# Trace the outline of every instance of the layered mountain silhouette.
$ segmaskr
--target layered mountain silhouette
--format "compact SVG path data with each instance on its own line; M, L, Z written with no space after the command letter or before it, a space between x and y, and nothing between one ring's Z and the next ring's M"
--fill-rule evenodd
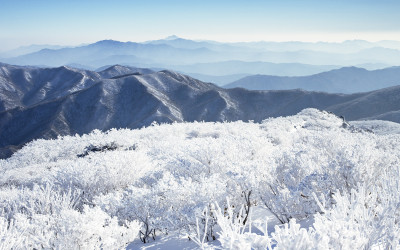
M333 93L350 93L371 91L396 85L400 85L400 67L393 67L377 70L370 71L362 68L352 67L344 67L342 68L308 76L294 77L285 77L266 75L257 75L247 76L224 86L224 87L229 88L241 87L252 90L283 90L300 88L305 90L314 91L321 91Z
M225 61L205 63L200 63L184 65L172 65L173 69L185 72L215 76L227 75L244 74L250 75L257 74L268 74L282 76L302 76L314 74L338 68L341 66L333 65L313 65L298 63L274 63L258 61L254 62L246 61L231 60L229 61Z
M312 107L332 111L351 120L367 118L377 118L395 121L400 121L400 86L371 92L348 95L298 90L268 91L253 91L240 88L224 89L210 83L203 82L182 74L166 70L155 72L125 67L118 65L109 67L99 72L79 70L67 67L51 68L38 68L14 66L1 64L0 81L2 110L0 114L0 151L2 157L6 157L27 142L39 138L54 138L60 135L70 135L87 133L95 129L106 130L113 128L138 128L149 125L155 121L161 123L188 121L218 121L253 120L257 122L267 118L295 114L305 108Z
M3 59L4 62L21 65L39 65L56 66L72 64L76 64L87 65L93 67L99 67L104 65L113 64L160 64L164 63L169 64L177 64L182 62L189 63L201 62L210 60L214 60L220 55L206 48L187 49L181 48L176 48L166 44L146 44L131 42L122 42L111 40L104 40L91 44L72 48L50 49L44 49L31 53L15 57Z
M303 76L320 73L329 70L336 69L346 66L355 66L373 70L387 67L400 65L400 43L393 41L370 42L364 41L347 41L339 43L276 42L223 43L212 41L197 41L171 36L165 39L145 42L123 42L111 40L105 40L90 44L73 47L48 46L42 45L31 46L0 54L0 61L11 64L56 67L67 65L84 69L92 70L102 66L118 64L146 68L162 68L177 71L221 85L228 83L227 79L234 81L245 75L261 74L283 76Z

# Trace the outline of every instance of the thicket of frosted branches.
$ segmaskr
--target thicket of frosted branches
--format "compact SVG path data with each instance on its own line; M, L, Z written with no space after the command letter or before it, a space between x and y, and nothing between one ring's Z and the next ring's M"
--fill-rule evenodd
M226 248L264 248L270 246L284 249L305 247L314 249L357 247L396 247L399 242L400 184L400 135L396 132L397 124L376 122L369 125L371 130L358 129L344 122L335 115L308 108L295 116L265 120L262 124L241 122L223 123L187 123L155 125L139 130L112 130L106 133L95 131L88 135L63 137L56 140L38 140L30 143L9 159L0 161L0 249L19 248L121 248L138 237L145 242L156 239L161 234L173 232L188 233L195 241L198 225L203 229L207 221L206 235L211 240L215 237ZM266 207L283 224L271 234L265 231L265 221L260 223L261 235L242 230L247 209L256 206ZM311 228L303 229L295 222L312 217L314 222Z

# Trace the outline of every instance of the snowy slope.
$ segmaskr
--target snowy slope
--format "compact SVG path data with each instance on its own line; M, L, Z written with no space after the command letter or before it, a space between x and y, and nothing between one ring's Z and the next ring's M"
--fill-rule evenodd
M350 93L370 91L393 86L400 85L400 67L393 67L377 70L369 71L361 68L351 67L346 67L308 76L294 77L285 77L265 75L260 75L248 76L224 86L226 88L240 87L253 90L267 90L290 89L295 89L299 88L310 91L321 91L333 93Z
M399 222L393 219L399 202L400 124L388 122L358 122L348 124L335 115L313 109L307 109L294 116L268 119L260 123L231 122L219 123L181 123L154 125L138 130L114 129L105 133L97 131L81 136L68 136L52 140L38 140L28 144L9 159L0 161L0 207L0 232L3 240L0 244L2 248L79 248L101 248L114 249L128 247L132 249L175 245L172 240L179 240L179 246L194 247L193 242L202 238L203 232L216 237L217 245L230 249L267 248L269 242L284 249L338 249L378 247L389 248L399 243ZM254 215L251 225L259 229L249 233L234 230L243 227L243 222L234 222L231 218L243 218L238 208L247 204L244 197L250 192L250 211L266 210L275 218L267 222L273 226L280 221L286 223L272 233L264 231L266 214ZM146 224L156 232L155 241L150 234L145 245L139 241L139 230L145 232ZM302 229L291 218L303 222L310 218L309 224ZM196 217L200 230L200 238L196 233ZM209 220L207 229L202 219Z
M396 122L399 121L400 99L400 86L395 86L365 93L361 96L359 98L331 106L329 110L333 112L340 112L340 114L350 118L351 120L366 119L380 119L394 121Z
M113 66L108 67L98 72L101 76L101 77L106 79L125 76L132 74L147 74L154 73L154 71L149 69L143 68L138 68L126 66L117 65L113 65Z
M138 128L149 125L153 122L194 121L252 120L259 121L268 117L295 113L308 106L315 97L302 91L269 93L253 92L238 89L227 91L217 87L171 71L163 71L146 75L132 75L120 78L100 81L85 89L24 108L16 108L0 113L0 147L17 146L36 138L54 138L60 135L64 135L88 133L94 129L106 130L113 128ZM347 100L347 97L329 96L322 95L325 104L317 107L325 107L327 102L337 103L341 100Z
M17 148L34 139L41 138L55 138L59 135L87 134L94 129L107 130L113 128L138 128L149 125L153 122L212 121L221 121L252 120L258 122L269 117L293 115L305 108L311 107L332 111L336 114L345 116L347 120L374 118L398 121L400 108L398 98L399 86L372 92L349 95L331 94L319 92L309 92L301 90L273 91L251 91L243 89L222 89L210 83L205 83L182 74L167 70L146 74L136 74L136 69L122 66L111 67L99 73L74 69L65 67L44 69L3 65L2 77L3 81L1 87L8 91L2 91L0 101L7 110L0 112L0 145L2 157L8 156Z
M0 64L0 112L18 107L26 107L35 105L43 101L57 98L65 96L69 94L92 86L95 82L100 80L101 76L95 72L75 69L66 67L65 66L57 68L40 68L15 66L4 64Z

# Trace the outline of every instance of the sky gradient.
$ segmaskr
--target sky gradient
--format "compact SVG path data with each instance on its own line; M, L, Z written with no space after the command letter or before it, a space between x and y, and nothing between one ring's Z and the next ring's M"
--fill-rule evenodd
M400 40L400 1L390 0L279 0L248 1L230 0L204 0L200 1L178 0L116 0L112 1L98 0L67 0L0 0L0 51L8 50L22 45L39 44L75 45L106 39L125 41L143 41L163 38L173 34L186 38L213 40L229 42L240 41L338 41L360 39L372 41L385 40Z

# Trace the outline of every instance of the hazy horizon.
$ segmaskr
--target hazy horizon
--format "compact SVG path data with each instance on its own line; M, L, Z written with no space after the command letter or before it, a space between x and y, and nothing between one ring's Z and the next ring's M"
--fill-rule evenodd
M136 43L143 43L160 40L166 39L170 37L175 36L180 39L184 39L199 42L214 42L231 44L238 43L252 43L265 42L288 43L292 42L294 43L298 42L299 43L338 43L338 44L347 42L352 41L363 41L372 43L376 43L388 41L393 42L399 42L400 44L400 39L397 40L393 39L379 39L375 40L359 39L347 39L334 41L332 40L317 40L313 41L309 40L251 40L253 41L247 40L227 41L223 40L219 40L196 38L191 38L179 36L173 34L168 36L147 40L127 40L123 41L111 38L107 38L96 40L79 43L74 44L60 43L62 44L54 43L29 43L23 44L6 49L2 50L0 47L0 52L6 52L22 48L33 46L49 46L72 47L76 47L83 46L95 43L101 41L110 40L114 41L127 43L131 42Z
M297 1L293 0L275 1L214 1L208 0L199 2L175 0L169 1L154 0L144 1L130 1L124 0L110 1L52 1L48 0L30 1L26 0L16 1L0 0L2 6L0 10L0 21L4 24L0 28L0 51L5 51L24 46L39 44L74 46L110 39L124 42L128 41L137 42L161 39L173 35L193 40L210 40L224 42L274 41L337 42L348 40L363 40L372 41L391 40L400 41L400 16L396 13L400 6L400 2L392 0L374 1L370 0L364 1L359 0L347 1L309 0Z

